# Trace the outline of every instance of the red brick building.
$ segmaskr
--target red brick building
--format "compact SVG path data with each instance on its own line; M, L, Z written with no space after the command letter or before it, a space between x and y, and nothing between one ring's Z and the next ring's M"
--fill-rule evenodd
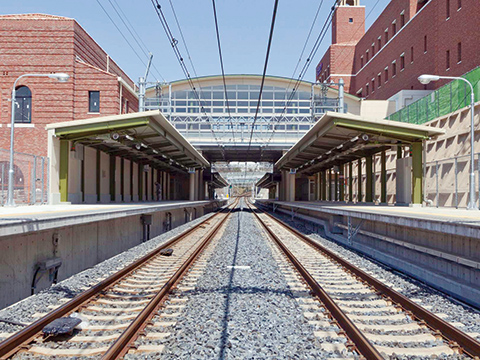
M17 83L17 101L15 139L15 151L45 156L47 152L47 135L45 124L138 111L138 98L134 90L134 83L74 19L42 14L0 15L0 147L7 150L10 146L11 93L14 82L20 75L31 73L47 74L57 72L67 73L70 77L69 82L61 83L49 78L25 77Z
M332 21L332 44L316 68L316 81L338 81L339 77L345 80L347 92L369 99L386 100L402 90L433 90L441 86L445 82L433 82L428 85L421 85L416 78L422 74L433 74L447 76L459 76L480 65L480 28L477 23L480 18L480 2L476 0L391 0L384 10L365 33L365 8L360 5L360 0L339 0Z

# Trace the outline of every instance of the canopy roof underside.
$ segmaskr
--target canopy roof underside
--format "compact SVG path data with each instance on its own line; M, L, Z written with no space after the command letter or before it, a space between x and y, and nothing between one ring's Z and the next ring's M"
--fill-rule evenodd
M339 165L389 149L395 145L419 142L445 133L445 131L434 127L383 120L376 120L366 119L355 115L326 112L317 122L296 144L275 163L275 169L280 170L295 169L300 173L310 175L322 170L330 168L335 165Z
M210 167L209 163L165 118L159 110L138 113L126 114L72 121L47 125L47 130L53 130L58 138L71 141L75 144L80 144L98 149L108 154L117 156L145 164L149 164L155 168L187 172L189 168L205 168Z

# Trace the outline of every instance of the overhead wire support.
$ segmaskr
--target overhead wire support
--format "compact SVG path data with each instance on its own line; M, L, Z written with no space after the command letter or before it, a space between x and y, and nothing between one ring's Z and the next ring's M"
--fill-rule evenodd
M212 0L213 11L216 31L217 42L220 62L223 81L225 98L227 109L231 127L233 140L234 146L235 144L235 138L234 125L232 119L227 91L226 81L225 76L223 59L221 45L217 16L215 0Z

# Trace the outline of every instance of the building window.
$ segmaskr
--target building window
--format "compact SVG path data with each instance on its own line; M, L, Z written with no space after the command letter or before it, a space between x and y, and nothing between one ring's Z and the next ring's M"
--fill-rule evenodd
M367 50L366 53L366 60L368 63L369 59L369 50Z
M26 86L21 86L16 89L15 98L15 110L14 119L15 123L31 123L31 113L32 97L30 89Z
M400 16L400 21L401 29L405 24L405 15L403 10Z
M381 39L381 37L378 37L378 50L380 50L382 46Z
M366 95L368 98L369 94L369 84L366 84Z
M396 22L395 20L392 24L392 35L393 37L396 33Z
M405 68L405 57L403 53L400 57L401 66L401 70L402 72Z
M362 55L360 59L361 68L363 68L364 64L364 59Z
M448 20L450 17L450 0L446 0L446 19Z
M449 70L450 68L450 52L448 49L446 52L446 69Z
M457 63L460 63L462 60L462 50L461 43L460 41L457 45Z
M375 79L373 79L371 80L372 88L372 95L375 91Z
M354 23L353 18L349 18L349 23L353 23L353 21Z
M427 53L427 35L425 35L424 38L424 53Z
M411 50L411 58L410 56L411 60L411 63L415 62L414 61L414 49L412 45Z
M389 73L388 68L387 66L384 70L384 79L385 83L388 82L389 77Z
M99 105L100 99L100 92L98 91L89 91L89 112L92 113L99 113L100 111L100 103Z
M457 6L457 10L460 10L462 6L462 0L458 0Z
M396 63L395 60L392 64L392 77L395 77L396 75L396 71L397 73L396 68Z
M385 44L389 41L389 37L388 30L387 28L385 31Z
M381 86L381 75L379 72L377 79L378 83L377 87L378 86L379 89Z
M375 52L375 45L373 42L371 46L372 54L372 58L374 56Z

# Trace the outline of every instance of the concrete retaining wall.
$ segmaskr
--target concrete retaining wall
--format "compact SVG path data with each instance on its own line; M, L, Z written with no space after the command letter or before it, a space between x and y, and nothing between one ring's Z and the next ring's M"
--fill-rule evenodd
M150 238L160 235L168 229L166 222L166 214L171 213L171 228L174 228L214 210L223 203L204 201L195 206L188 207L175 205L155 208L149 208L145 211L138 210L63 217L33 221L29 223L24 222L1 228L0 245L0 309L31 295L31 286L36 264L40 261L58 257L62 259L62 264L58 272L58 281L65 279L141 243L143 236L143 228L141 217L143 213L153 215L150 233ZM47 272L45 273L37 285L36 292L52 285ZM58 238L58 244L53 240Z
M344 245L369 256L382 263L399 270L463 301L480 308L480 234L479 229L466 224L451 224L443 222L423 219L413 219L394 216L329 209L314 209L303 206L294 207L284 204L276 204L276 211L323 227L328 237ZM358 227L358 231L354 237L348 238L348 225L349 217L352 231ZM267 200L260 202L272 209L272 203Z

